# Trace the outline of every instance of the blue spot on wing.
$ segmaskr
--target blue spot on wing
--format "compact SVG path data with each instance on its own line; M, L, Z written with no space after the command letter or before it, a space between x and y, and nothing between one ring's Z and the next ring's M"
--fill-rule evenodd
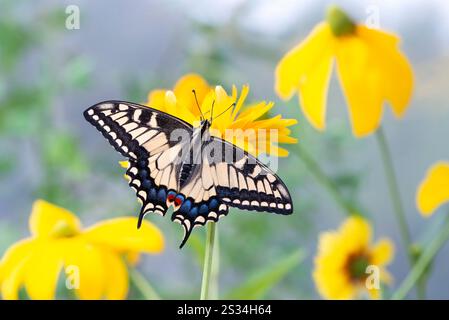
M192 201L188 199L187 199L181 206L178 211L183 214L187 214L190 210L192 206Z
M199 213L204 216L205 215L209 212L209 206L206 204L202 204L199 209Z
M161 188L158 192L157 196L157 200L162 203L165 203L167 194L166 195L166 191L165 188Z
M218 208L219 204L218 200L214 198L210 200L209 203L209 210L214 210Z
M194 207L188 212L188 216L192 218L196 218L198 214L198 207Z

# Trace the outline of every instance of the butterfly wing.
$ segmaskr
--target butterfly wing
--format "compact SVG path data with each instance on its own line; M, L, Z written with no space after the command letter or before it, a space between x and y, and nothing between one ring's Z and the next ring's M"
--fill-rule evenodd
M213 137L204 144L202 150L202 163L198 165L194 175L187 186L180 190L180 194L186 199L180 207L175 210L171 219L178 222L184 227L185 234L181 247L184 245L194 227L198 225L203 225L208 221L217 222L222 216L227 215L229 206L247 210L266 211L278 214L288 215L293 212L292 200L287 188L280 178L269 168L247 152L220 138Z
M116 150L129 159L129 165L126 174L129 180L129 184L135 191L138 199L143 203L139 217L139 226L145 214L151 211L164 215L167 210L166 198L169 191L178 189L177 181L180 165L175 161L181 152L185 152L192 135L192 129L191 125L177 118L152 108L132 103L120 101L105 101L88 108L84 113L86 120L96 127Z
M213 136L205 152L206 156L210 165L208 169L209 175L213 177L216 192L219 199L226 205L246 210L266 211L278 214L288 215L293 212L292 200L288 189L281 179L268 167L256 158L235 145Z
M180 248L186 243L194 227L198 225L205 225L207 221L217 222L220 218L228 213L228 206L221 201L217 195L216 188L208 171L209 163L203 158L200 164L197 164L190 180L179 192L178 196L182 197L182 205L175 207L172 217L172 221L180 222L184 229L184 236Z

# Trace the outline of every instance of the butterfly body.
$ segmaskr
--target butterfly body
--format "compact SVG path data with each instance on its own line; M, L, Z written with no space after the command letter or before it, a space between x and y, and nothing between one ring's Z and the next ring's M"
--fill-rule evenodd
M139 226L146 213L153 212L165 215L169 207L173 208L172 220L181 223L185 232L181 247L185 244L193 228L198 225L203 225L208 221L217 222L222 216L227 215L230 206L246 210L265 211L281 214L291 214L293 210L291 198L286 186L271 170L254 157L231 143L210 135L211 122L203 119L198 127L194 127L180 119L152 108L128 102L118 101L105 101L88 108L84 113L85 118L98 129L119 152L129 160L129 166L126 172L130 185L135 191L142 205L139 217Z

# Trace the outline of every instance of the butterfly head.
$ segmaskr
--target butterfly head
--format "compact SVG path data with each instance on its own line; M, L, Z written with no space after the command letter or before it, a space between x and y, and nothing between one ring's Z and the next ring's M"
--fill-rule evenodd
M211 125L211 124L210 120L206 119L202 119L204 120L201 120L200 125L201 129L201 133L203 134L208 131Z

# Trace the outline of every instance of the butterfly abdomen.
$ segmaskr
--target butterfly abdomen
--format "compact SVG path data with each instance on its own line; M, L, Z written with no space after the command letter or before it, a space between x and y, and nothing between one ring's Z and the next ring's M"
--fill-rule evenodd
M188 179L191 174L193 168L193 164L191 163L184 163L183 165L182 163L179 179L179 184L181 188L186 185L186 184L188 181Z

